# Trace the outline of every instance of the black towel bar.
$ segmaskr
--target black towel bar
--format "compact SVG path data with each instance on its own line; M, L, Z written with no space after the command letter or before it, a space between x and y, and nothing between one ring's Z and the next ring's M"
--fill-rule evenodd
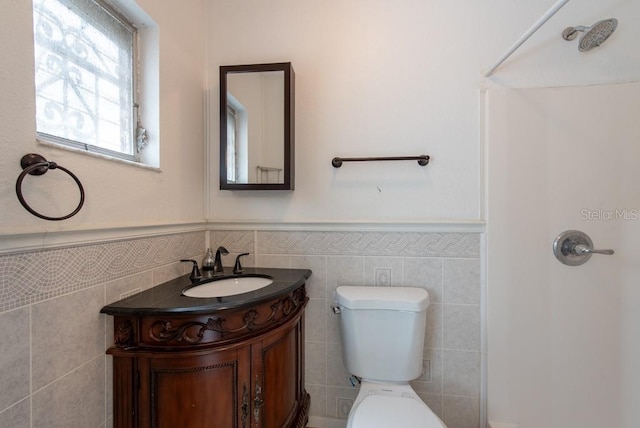
M420 166L426 166L430 160L430 156L426 155L421 155L417 156L391 157L372 157L350 158L346 158L336 157L332 159L332 163L333 167L337 168L341 167L343 162L353 162L376 161L397 161L412 160L416 160Z

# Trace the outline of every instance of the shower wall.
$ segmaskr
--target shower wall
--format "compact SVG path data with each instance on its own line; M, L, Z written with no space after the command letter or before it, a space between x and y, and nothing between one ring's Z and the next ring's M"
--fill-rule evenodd
M488 416L490 421L516 424L523 428L603 427L630 428L638 426L640 387L640 272L640 184L637 175L640 152L640 82L615 85L596 85L587 87L492 90L487 93L487 117L488 201L487 234ZM570 229L583 231L592 237L596 249L615 249L614 255L594 255L585 265L564 266L552 254L552 244L557 234Z

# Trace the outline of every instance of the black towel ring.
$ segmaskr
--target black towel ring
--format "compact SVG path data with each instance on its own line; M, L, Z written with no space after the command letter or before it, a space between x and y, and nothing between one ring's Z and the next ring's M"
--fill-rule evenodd
M23 156L20 163L23 170L19 176L16 183L16 193L19 200L23 207L32 214L43 219L53 221L58 221L67 219L78 213L84 204L85 195L83 186L77 177L70 171L54 162L48 161L42 156L38 154L31 153ZM59 217L52 217L41 214L32 209L23 197L21 188L23 180L27 174L34 175L42 175L51 169L59 169L65 172L75 181L79 188L80 192L80 203L74 211L67 215Z

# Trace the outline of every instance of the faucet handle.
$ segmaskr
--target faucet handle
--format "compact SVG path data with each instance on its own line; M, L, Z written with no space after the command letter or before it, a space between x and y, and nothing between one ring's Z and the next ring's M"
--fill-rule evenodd
M192 271L190 275L190 279L193 281L202 278L202 276L198 267L198 265L197 261L190 259L182 259L181 262L189 262L193 263L193 266Z
M248 253L242 253L237 256L235 262L233 270L233 273L236 274L242 273L243 269L242 265L241 264L241 257L249 255L250 253L246 252Z

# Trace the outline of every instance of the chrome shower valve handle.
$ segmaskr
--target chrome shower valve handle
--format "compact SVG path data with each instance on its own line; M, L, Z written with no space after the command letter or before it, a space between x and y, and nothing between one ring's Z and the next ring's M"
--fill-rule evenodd
M583 232L575 230L568 230L557 236L553 244L553 251L556 258L563 264L571 266L578 266L587 262L593 254L613 255L615 251L611 249L605 249L599 250L593 248L593 243L590 237Z
M599 250L593 249L582 244L578 244L573 247L572 253L576 255L593 254L597 254L612 255L616 252L615 251L611 249Z

